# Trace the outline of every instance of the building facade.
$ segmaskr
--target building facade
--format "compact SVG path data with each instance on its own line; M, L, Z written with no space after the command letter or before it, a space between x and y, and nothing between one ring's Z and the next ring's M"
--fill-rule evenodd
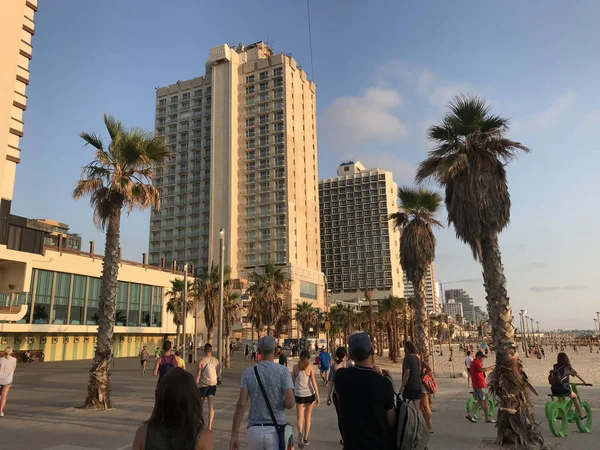
M82 239L80 234L71 233L67 224L47 219L35 219L28 221L28 227L29 227L41 230L45 232L44 245L76 250L81 250Z
M150 263L169 266L175 261L177 266L187 261L200 269L219 262L221 228L225 239L224 261L231 269L232 278L247 279L250 273L270 261L285 269L293 281L289 307L294 309L298 301L311 300L323 305L324 282L320 267L319 222L317 187L317 157L315 85L290 55L275 54L264 42L233 48L226 44L210 49L205 75L156 89L156 134L164 136L174 155L174 159L157 173L156 184L163 198L161 211L152 211L150 227Z
M427 308L429 313L439 313L441 310L439 305L437 289L435 278L435 267L433 261L428 268L425 276L425 280ZM404 299L413 298L415 294L414 286L408 281L404 272L403 271L404 293Z
M397 211L397 186L392 177L392 173L381 169L366 169L359 161L343 163L338 167L337 177L319 181L321 264L327 277L328 289L332 291L334 301L358 301L365 297L365 290L373 290L373 300L384 298L389 295L402 296L403 290L402 270L400 265L399 234L389 219L389 215Z
M455 319L457 315L464 317L463 306L461 303L458 303L453 300L450 300L442 305L442 310L445 315L454 319Z
M37 10L37 0L11 0L2 4L0 18L0 61L2 61L2 70L0 70L0 246L7 244L8 222L13 194L16 167L22 157L19 142L24 132L23 114L26 109L27 102L26 89L29 83L29 63L32 57L32 38L35 26L34 15Z
M451 289L449 290L445 290L444 294L447 302L453 300L457 303L461 303L463 307L464 317L468 322L476 323L475 307L472 299L467 292L463 289Z

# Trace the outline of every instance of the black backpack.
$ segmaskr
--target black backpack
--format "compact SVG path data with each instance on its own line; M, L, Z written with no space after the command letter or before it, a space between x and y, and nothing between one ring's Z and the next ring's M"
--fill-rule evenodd
M562 377L560 371L561 368L562 370L562 366L558 368L557 369L555 365L552 370L549 371L548 381L551 386L555 386L563 384L562 383Z

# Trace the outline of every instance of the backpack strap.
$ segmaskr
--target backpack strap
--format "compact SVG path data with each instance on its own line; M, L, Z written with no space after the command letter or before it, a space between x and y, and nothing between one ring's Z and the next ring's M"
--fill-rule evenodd
M277 430L279 430L280 426L277 422L272 408L270 403L265 389L257 369L258 365L254 366L254 372L259 386L265 402L273 422L273 423Z

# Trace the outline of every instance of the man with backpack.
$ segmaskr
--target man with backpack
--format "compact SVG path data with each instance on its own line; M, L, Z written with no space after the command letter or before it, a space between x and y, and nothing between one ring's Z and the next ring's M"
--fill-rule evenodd
M157 358L154 369L153 374L155 377L158 376L157 388L161 380L164 375L170 370L174 367L178 367L178 361L176 355L172 351L172 343L166 339L163 344L163 354Z
M198 363L196 378L196 382L199 388L202 404L207 397L208 399L208 406L209 412L208 429L212 431L212 425L214 417L214 397L216 394L220 361L212 356L212 345L208 343L204 347L204 356Z
M475 423L478 421L473 417L473 413L480 407L483 408L485 420L486 423L495 423L496 421L489 417L489 408L487 387L485 377L485 372L494 370L495 366L483 368L483 359L487 357L482 351L478 351L475 358L471 364L470 369L473 391L473 395L476 401L465 418L471 422Z
M394 445L393 432L396 425L395 396L393 385L389 378L382 375L374 370L374 354L372 345L368 334L364 332L356 332L349 337L349 353L356 364L352 367L336 371L333 382L339 399L344 450L362 450L366 449L389 450L395 449Z

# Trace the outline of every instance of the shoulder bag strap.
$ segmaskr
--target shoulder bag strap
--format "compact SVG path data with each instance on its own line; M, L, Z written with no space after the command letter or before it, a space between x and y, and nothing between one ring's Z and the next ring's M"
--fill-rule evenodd
M265 389L261 379L258 372L257 366L254 366L254 370L257 381L263 396L265 402L269 412L273 421L274 426L278 429L279 429L279 425L276 420L273 410L271 406Z

